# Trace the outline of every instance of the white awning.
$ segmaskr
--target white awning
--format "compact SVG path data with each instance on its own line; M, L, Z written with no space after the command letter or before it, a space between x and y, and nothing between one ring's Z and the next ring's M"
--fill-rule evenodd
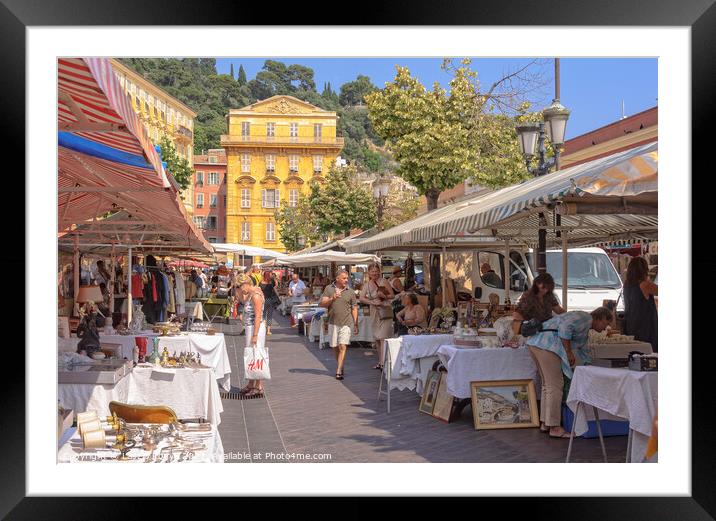
M346 265L365 264L380 261L376 255L368 254L347 254L343 252L329 250L329 251L292 255L286 256L277 260L274 265L279 265L297 267L303 267L329 265L335 263L338 265Z
M214 252L219 253L235 253L248 256L256 256L272 258L282 258L288 256L286 254L262 248L247 245L231 243L213 243Z
M556 217L550 208L561 202L629 204L636 206L657 204L658 184L658 143L654 142L540 177L440 208L369 238L345 246L348 252L413 249L457 245L464 248L473 241L485 241L504 238L530 243L536 240L539 223L537 213L542 211L547 219L547 227L556 227ZM583 213L576 215L561 215L561 227L569 229L570 244L582 243L587 244L602 240L654 238L658 228L658 216L653 213L633 214L614 212L613 214Z

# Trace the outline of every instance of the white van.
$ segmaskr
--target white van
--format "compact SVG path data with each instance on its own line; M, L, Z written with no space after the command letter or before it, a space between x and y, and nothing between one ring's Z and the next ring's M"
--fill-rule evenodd
M605 251L599 248L574 248L568 250L568 311L590 311L603 305L605 299L618 301L617 310L623 311L622 281ZM505 301L504 279L504 250L496 249L477 250L473 254L473 270L474 296L482 302L489 302L489 294L496 293L500 298L500 304ZM522 293L530 287L537 273L535 265L535 254L533 250L510 248L509 274L510 299L513 304L517 302ZM555 279L555 295L561 303L562 291L562 250L547 250L546 255L547 272ZM479 268L485 263L489 264L495 273L482 275Z

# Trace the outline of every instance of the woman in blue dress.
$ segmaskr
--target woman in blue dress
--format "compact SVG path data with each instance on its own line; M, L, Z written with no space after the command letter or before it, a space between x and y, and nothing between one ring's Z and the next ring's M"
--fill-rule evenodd
M543 331L526 339L526 343L536 363L541 378L540 431L549 433L550 437L562 438L570 436L561 425L561 409L564 384L564 377L571 379L573 375L572 367L590 362L591 358L587 350L588 333L590 329L601 332L612 322L612 312L603 306L589 313L582 311L574 311L555 316L542 324L544 329L556 331Z

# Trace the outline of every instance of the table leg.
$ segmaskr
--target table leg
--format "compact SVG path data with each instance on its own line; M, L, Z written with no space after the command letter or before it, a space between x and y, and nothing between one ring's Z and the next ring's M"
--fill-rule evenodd
M582 402L578 402L577 405L573 420L572 428L570 434L570 438L568 446L567 454L565 462L569 464L572 447L572 445L575 433L577 421L579 416L579 413L582 407Z
M607 462L607 458L601 426L597 408L593 406L592 407L595 418L598 434L603 455L605 464Z
M627 446L625 462L628 463L632 462L631 461L631 454L633 439L633 431L630 426L629 430Z

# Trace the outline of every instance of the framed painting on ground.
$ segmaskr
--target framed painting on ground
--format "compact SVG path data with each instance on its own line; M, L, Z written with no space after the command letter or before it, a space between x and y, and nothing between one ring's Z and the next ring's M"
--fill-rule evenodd
M539 416L537 407L536 394L533 380L475 381L471 382L471 396L474 424L476 430L488 429L519 428L539 427Z
M437 371L429 371L425 384L422 397L419 408L421 412L432 415L434 408L440 382L441 373Z
M448 393L447 384L447 372L441 371L439 373L440 377L433 409L432 415L436 418L445 422L449 423L453 415L454 407L454 398Z

